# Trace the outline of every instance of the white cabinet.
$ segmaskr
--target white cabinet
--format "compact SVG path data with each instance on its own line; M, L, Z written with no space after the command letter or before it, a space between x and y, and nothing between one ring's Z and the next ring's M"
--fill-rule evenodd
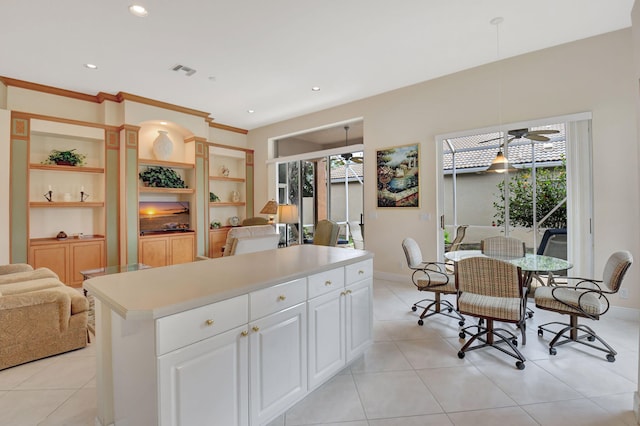
M169 353L158 358L160 426L199 426L203 425L216 426L248 426L248 403L249 399L248 384L248 338L245 325Z
M309 343L309 388L314 389L338 372L348 363L362 354L372 340L372 262L366 261L309 276L309 299L308 303L309 321L308 337ZM321 294L315 298L311 296Z
M345 333L346 320L344 306L345 292L343 288L315 298L308 302L309 328L308 338L309 342L309 388L313 389L331 377L345 366L346 362Z

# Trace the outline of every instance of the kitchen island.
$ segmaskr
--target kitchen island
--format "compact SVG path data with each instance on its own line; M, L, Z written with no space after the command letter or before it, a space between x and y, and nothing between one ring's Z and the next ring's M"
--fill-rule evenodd
M373 255L367 251L311 245L301 245L279 249L93 278L83 284L96 300L97 389L98 405L97 425L233 425L254 426L267 424L362 354L372 341L372 293Z

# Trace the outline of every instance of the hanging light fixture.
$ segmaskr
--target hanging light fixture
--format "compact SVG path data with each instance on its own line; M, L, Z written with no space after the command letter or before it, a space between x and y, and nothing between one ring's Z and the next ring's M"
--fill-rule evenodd
M502 151L502 147L506 145L503 136L502 141L499 147L499 151L489 167L486 170L486 172L498 173L513 172L518 170L509 161ZM491 19L490 24L495 25L496 29L497 60L500 61L500 37L499 30L500 24L505 20L501 16ZM500 72L499 78L498 91L498 103L499 127L501 130L502 124L502 76ZM501 68L501 63L497 65Z

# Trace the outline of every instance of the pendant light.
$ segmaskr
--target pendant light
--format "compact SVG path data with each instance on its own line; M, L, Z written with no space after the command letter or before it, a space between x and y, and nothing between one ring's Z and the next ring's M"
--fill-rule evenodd
M506 145L504 137L501 137L502 141L499 147L499 151L489 167L486 170L486 172L495 173L513 172L518 170L509 161L502 151L502 147ZM497 60L500 61L500 38L499 29L500 25L504 20L501 16L491 19L490 24L495 25L496 29ZM499 127L501 130L502 124L502 76L500 72L498 86L498 103ZM498 67L501 69L501 65L498 61Z

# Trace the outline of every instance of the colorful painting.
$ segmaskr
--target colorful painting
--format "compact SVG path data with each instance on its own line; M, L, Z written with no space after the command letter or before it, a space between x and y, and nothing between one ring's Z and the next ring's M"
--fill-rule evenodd
M378 207L419 207L419 144L399 146L377 151L377 191Z

